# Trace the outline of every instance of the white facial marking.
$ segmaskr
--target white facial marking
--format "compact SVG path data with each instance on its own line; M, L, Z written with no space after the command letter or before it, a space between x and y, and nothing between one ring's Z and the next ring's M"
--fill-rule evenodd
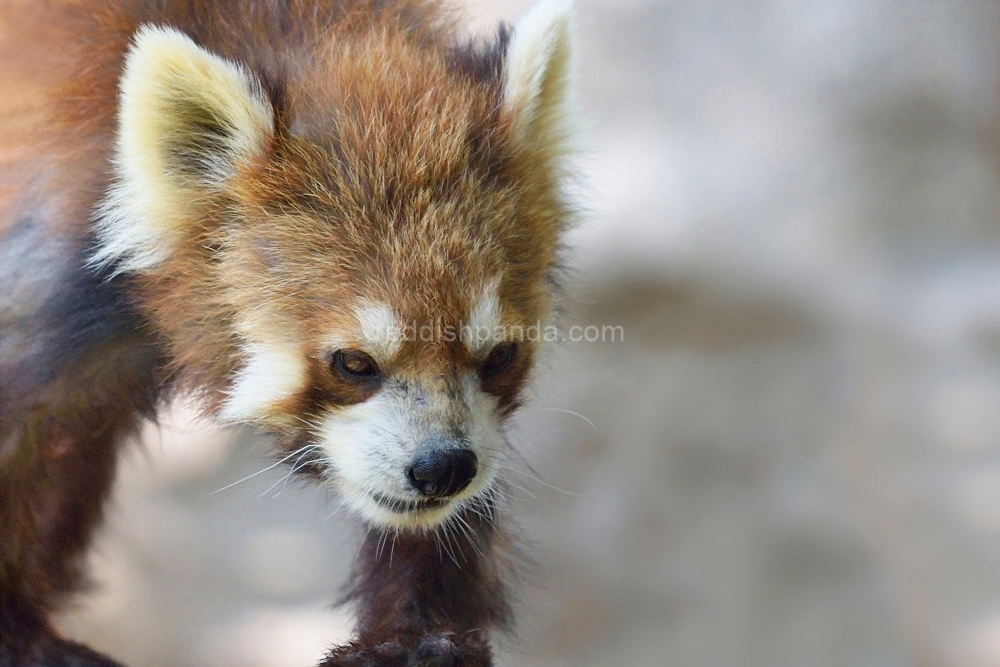
M496 292L496 286L490 286L471 310L467 327L469 332L465 339L466 344L473 354L480 355L491 348L496 341L503 339L502 330L502 310Z
M361 335L367 350L378 361L385 362L392 359L399 351L402 341L403 327L395 312L387 305L383 303L368 303L357 309L355 315L361 327Z
M234 422L255 421L265 416L270 408L301 391L307 381L307 369L304 355L292 345L262 344L249 344L243 349L248 362L239 372L220 413L223 419Z

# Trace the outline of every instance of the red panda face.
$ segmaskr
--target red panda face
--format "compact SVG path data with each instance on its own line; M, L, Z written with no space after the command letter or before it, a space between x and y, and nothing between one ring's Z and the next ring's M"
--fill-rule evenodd
M377 234L367 241L380 247L341 252L348 240L336 237L326 244L314 241L285 258L277 248L290 249L271 237L285 226L255 231L244 223L232 249L219 253L219 272L226 276L227 301L242 304L234 321L241 334L241 364L224 390L219 413L226 421L258 423L286 437L295 462L329 480L344 496L347 506L382 524L398 526L428 525L446 519L455 507L489 493L506 451L502 424L516 405L534 358L537 341L520 334L551 310L543 289L529 299L507 297L503 271L485 271L496 264L471 245L457 258L441 262L435 244L402 235L405 224L396 223L392 246L421 249L393 260ZM382 268L355 265L356 258L381 257ZM270 255L266 260L254 255L263 239Z
M562 194L570 53L568 4L550 1L530 14L493 54L463 55L449 46L420 43L386 25L335 36L302 66L266 88L253 72L200 48L178 31L148 27L140 31L126 61L122 87L115 183L103 207L96 259L136 275L145 313L169 345L180 386L202 395L207 412L227 422L255 424L277 435L292 463L324 478L342 493L346 504L370 521L397 527L429 527L445 521L457 508L489 498L505 455L504 422L517 405L537 352L538 339L523 334L550 324L558 242L568 214Z

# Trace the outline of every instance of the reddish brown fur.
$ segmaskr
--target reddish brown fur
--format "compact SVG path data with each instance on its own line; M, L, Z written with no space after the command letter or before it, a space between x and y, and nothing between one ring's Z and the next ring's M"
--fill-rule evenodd
M54 248L49 264L22 269L52 276L55 291L17 275L19 289L42 295L15 318L0 298L0 665L107 664L84 649L52 640L46 617L79 582L78 561L110 486L119 445L170 390L196 391L211 410L219 406L241 362L233 323L240 313L263 308L271 326L293 330L311 358L309 389L290 400L283 412L308 416L312 406L359 402L368 394L331 376L324 335L353 332L352 308L362 298L391 303L405 321L461 327L481 290L496 280L507 324L531 325L551 311L549 285L565 211L558 195L556 157L545 147L516 145L501 106L501 58L458 45L451 16L430 0L280 0L199 2L194 0L67 0L0 5L0 83L5 93L0 122L0 250L45 243ZM244 65L259 78L276 111L276 131L265 157L242 171L227 190L195 213L181 249L150 274L113 280L82 268L94 238L88 223L109 184L119 78L133 34L144 23L177 27L210 51ZM428 538L409 536L395 548L395 571L386 568L367 543L354 597L362 617L359 642L330 656L327 665L406 664L411 651L430 653L428 664L488 665L485 631L507 621L493 527L476 522L481 552L462 568L441 565ZM389 372L406 377L448 377L481 364L460 341L407 342ZM508 410L515 405L535 352L525 343L514 372L491 386ZM281 421L270 425L293 446L302 435Z

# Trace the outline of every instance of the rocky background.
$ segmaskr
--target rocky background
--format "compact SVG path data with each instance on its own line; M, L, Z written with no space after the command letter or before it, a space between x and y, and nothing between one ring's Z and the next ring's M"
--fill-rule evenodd
M540 374L532 403L519 417L514 442L532 468L515 456L511 505L532 545L538 572L524 588L521 632L503 643L501 666L867 667L1000 665L1000 203L998 196L1000 4L981 0L579 0L581 109L591 128L584 170L591 182L590 214L574 235L570 322L624 326L625 342L556 345ZM66 631L137 667L307 667L350 628L350 617L331 607L350 565L359 532L322 492L284 481L280 468L228 485L267 467L266 444L211 430L179 406L130 458L93 558L95 589L62 619ZM529 2L480 0L468 7L478 29L521 15Z

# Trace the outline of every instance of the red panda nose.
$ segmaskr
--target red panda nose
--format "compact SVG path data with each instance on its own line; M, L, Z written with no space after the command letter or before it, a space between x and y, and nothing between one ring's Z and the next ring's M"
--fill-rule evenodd
M476 454L470 449L429 449L417 454L407 472L408 479L413 487L425 497L444 498L454 496L466 488L477 475L478 461Z

